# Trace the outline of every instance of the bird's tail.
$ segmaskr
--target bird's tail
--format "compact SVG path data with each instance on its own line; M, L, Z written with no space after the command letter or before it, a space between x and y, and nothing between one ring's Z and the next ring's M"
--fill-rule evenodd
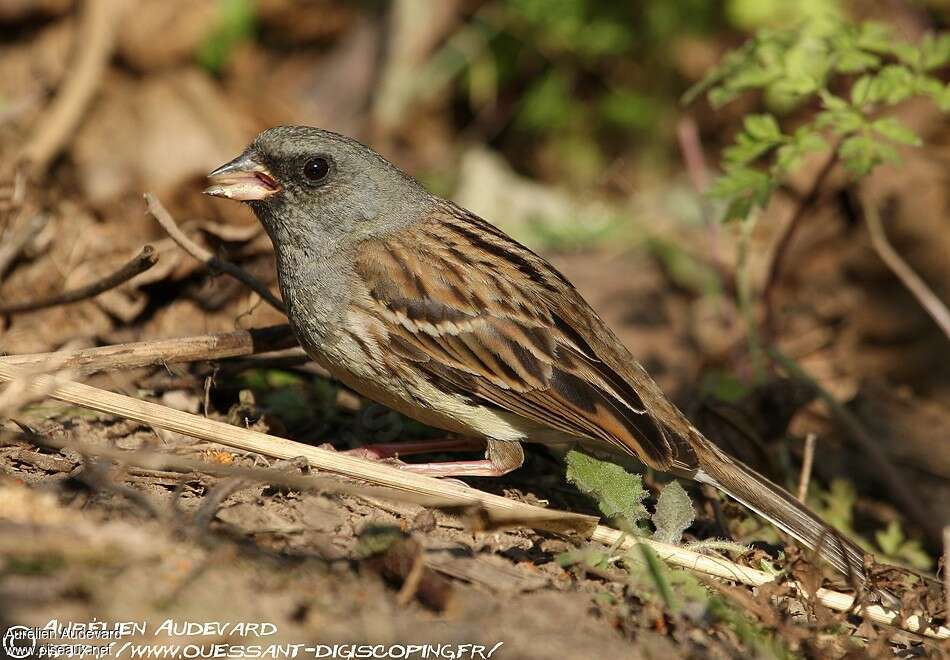
M729 457L713 446L709 450L702 452L701 468L692 478L718 488L757 513L810 549L814 551L844 575L855 578L860 586L865 584L864 551L853 542L831 527L784 489L739 461Z

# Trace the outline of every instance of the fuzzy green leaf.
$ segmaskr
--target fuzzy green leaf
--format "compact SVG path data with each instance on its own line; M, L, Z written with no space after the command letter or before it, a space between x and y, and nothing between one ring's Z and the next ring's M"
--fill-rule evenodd
M641 475L628 473L621 467L608 461L598 459L578 450L571 450L567 455L567 479L585 494L595 498L604 517L621 519L631 531L637 529L637 523L649 515L642 502L647 495L642 483Z
M695 521L695 512L691 500L679 482L673 481L664 487L658 498L655 512L652 517L655 528L653 539L661 542L671 544L680 544L683 532Z

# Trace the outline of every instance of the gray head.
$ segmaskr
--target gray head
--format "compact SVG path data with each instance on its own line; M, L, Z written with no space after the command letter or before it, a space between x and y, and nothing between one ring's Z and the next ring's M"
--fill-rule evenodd
M210 195L248 202L278 248L283 243L302 245L318 242L328 245L340 245L392 231L408 224L427 208L430 197L420 185L372 150L353 139L322 129L300 126L283 126L269 129L259 134L239 157L213 171L209 176L212 185L205 192Z

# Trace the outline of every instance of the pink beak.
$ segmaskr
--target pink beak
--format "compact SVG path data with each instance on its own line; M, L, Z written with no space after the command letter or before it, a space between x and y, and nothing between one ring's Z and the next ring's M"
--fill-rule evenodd
M241 201L249 201L262 200L280 191L281 187L267 169L246 152L240 156L212 171L208 176L211 185L203 192L206 194Z

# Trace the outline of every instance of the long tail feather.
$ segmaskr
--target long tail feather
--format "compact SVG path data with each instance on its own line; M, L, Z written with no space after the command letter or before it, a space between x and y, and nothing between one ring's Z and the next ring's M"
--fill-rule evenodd
M819 555L844 575L853 576L863 585L866 581L864 566L864 551L854 543L832 528L785 490L737 460L726 456L717 450L702 452L701 469L692 478L718 488L768 520L776 526Z

